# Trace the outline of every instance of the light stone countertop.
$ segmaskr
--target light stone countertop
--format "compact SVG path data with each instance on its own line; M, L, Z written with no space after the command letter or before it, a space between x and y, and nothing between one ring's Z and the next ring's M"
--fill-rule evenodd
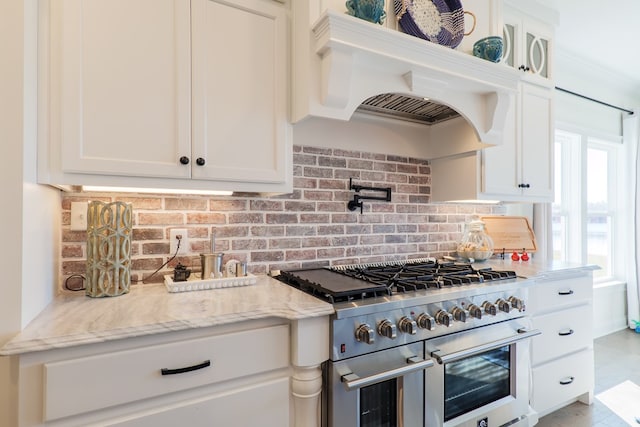
M247 286L177 293L169 293L164 285L133 285L129 293L117 297L93 298L85 296L84 292L60 294L21 332L0 348L0 355L11 355L101 342L152 334L221 325L244 320L251 320L275 317L293 320L329 315L334 312L332 305L280 282L268 276L258 276L256 284Z
M268 276L258 276L256 285L170 294L164 285L133 285L129 293L118 297L92 298L85 296L83 292L61 294L48 306L21 332L0 348L0 356L32 352L166 332L221 325L239 321L277 317L292 320L329 315L334 311L331 305L282 283ZM495 258L474 264L474 268L490 267L496 270L513 270L520 276L533 279L552 278L556 275L573 270L596 270L597 266L532 260L528 261L513 261L505 255L505 260Z
M480 269L485 266L497 270L510 270L515 271L517 275L531 279L542 279L549 278L573 271L582 270L593 271L601 268L596 265L588 265L573 263L569 263L554 261L541 261L534 258L527 261L511 261L510 254L505 254L505 260L495 257L483 262L477 262L473 264L473 268Z

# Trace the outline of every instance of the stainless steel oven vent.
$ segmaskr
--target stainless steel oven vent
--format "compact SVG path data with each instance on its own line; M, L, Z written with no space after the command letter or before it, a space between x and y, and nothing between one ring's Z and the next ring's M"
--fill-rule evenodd
M357 111L372 114L408 121L431 125L445 121L459 116L460 114L448 106L429 101L421 97L390 93L385 93L368 98L358 107Z

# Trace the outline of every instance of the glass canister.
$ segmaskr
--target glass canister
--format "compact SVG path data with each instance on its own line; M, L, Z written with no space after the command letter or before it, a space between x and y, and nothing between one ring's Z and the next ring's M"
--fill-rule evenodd
M458 256L472 262L486 260L492 256L494 247L493 242L489 235L486 233L485 224L475 215L465 226L464 232L461 240L458 245L457 250Z

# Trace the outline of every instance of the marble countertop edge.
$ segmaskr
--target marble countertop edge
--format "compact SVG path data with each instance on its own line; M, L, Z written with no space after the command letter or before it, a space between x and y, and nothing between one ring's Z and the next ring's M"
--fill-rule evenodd
M329 315L335 312L332 305L277 281L267 276L261 276L256 285L231 289L176 293L167 292L164 285L146 285L132 290L130 294L114 298L94 299L81 295L61 294L22 331L0 348L0 356L8 356L77 346L164 333L219 326L242 321L276 318L292 321ZM130 320L121 318L131 312Z
M329 315L335 312L332 305L280 282L268 276L259 276L255 285L215 290L175 293L168 292L164 285L135 285L129 294L112 298L90 298L83 295L65 293L58 296L22 331L0 348L0 356L7 356L91 344L163 333L218 326L240 321L256 320L272 317L292 321ZM551 262L512 262L508 260L491 260L477 267L488 266L498 270L512 269L516 271L518 275L535 279L543 279L551 275L578 270L596 270L598 266Z
M245 320L254 320L272 317L295 321L307 318L318 317L332 314L334 310L319 310L309 313L292 315L291 311L278 309L272 310L268 309L251 313L232 315L226 315L222 318L213 318L186 320L177 320L169 322L116 329L105 332L88 333L54 337L50 339L42 338L19 340L13 340L6 344L0 351L0 356L8 356L33 352L72 347L82 345L100 343L110 341L156 334L202 328L219 326Z

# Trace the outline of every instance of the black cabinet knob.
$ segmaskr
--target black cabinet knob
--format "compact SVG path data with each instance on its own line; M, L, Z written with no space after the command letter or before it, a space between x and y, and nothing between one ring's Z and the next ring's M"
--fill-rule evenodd
M517 186L520 188L530 188L530 184L526 184L522 183Z
M204 166L206 162L204 158L200 157L199 156L196 160L196 164L199 166Z
M181 156L179 160L182 165L186 165L189 164L190 161L188 157L184 156Z

